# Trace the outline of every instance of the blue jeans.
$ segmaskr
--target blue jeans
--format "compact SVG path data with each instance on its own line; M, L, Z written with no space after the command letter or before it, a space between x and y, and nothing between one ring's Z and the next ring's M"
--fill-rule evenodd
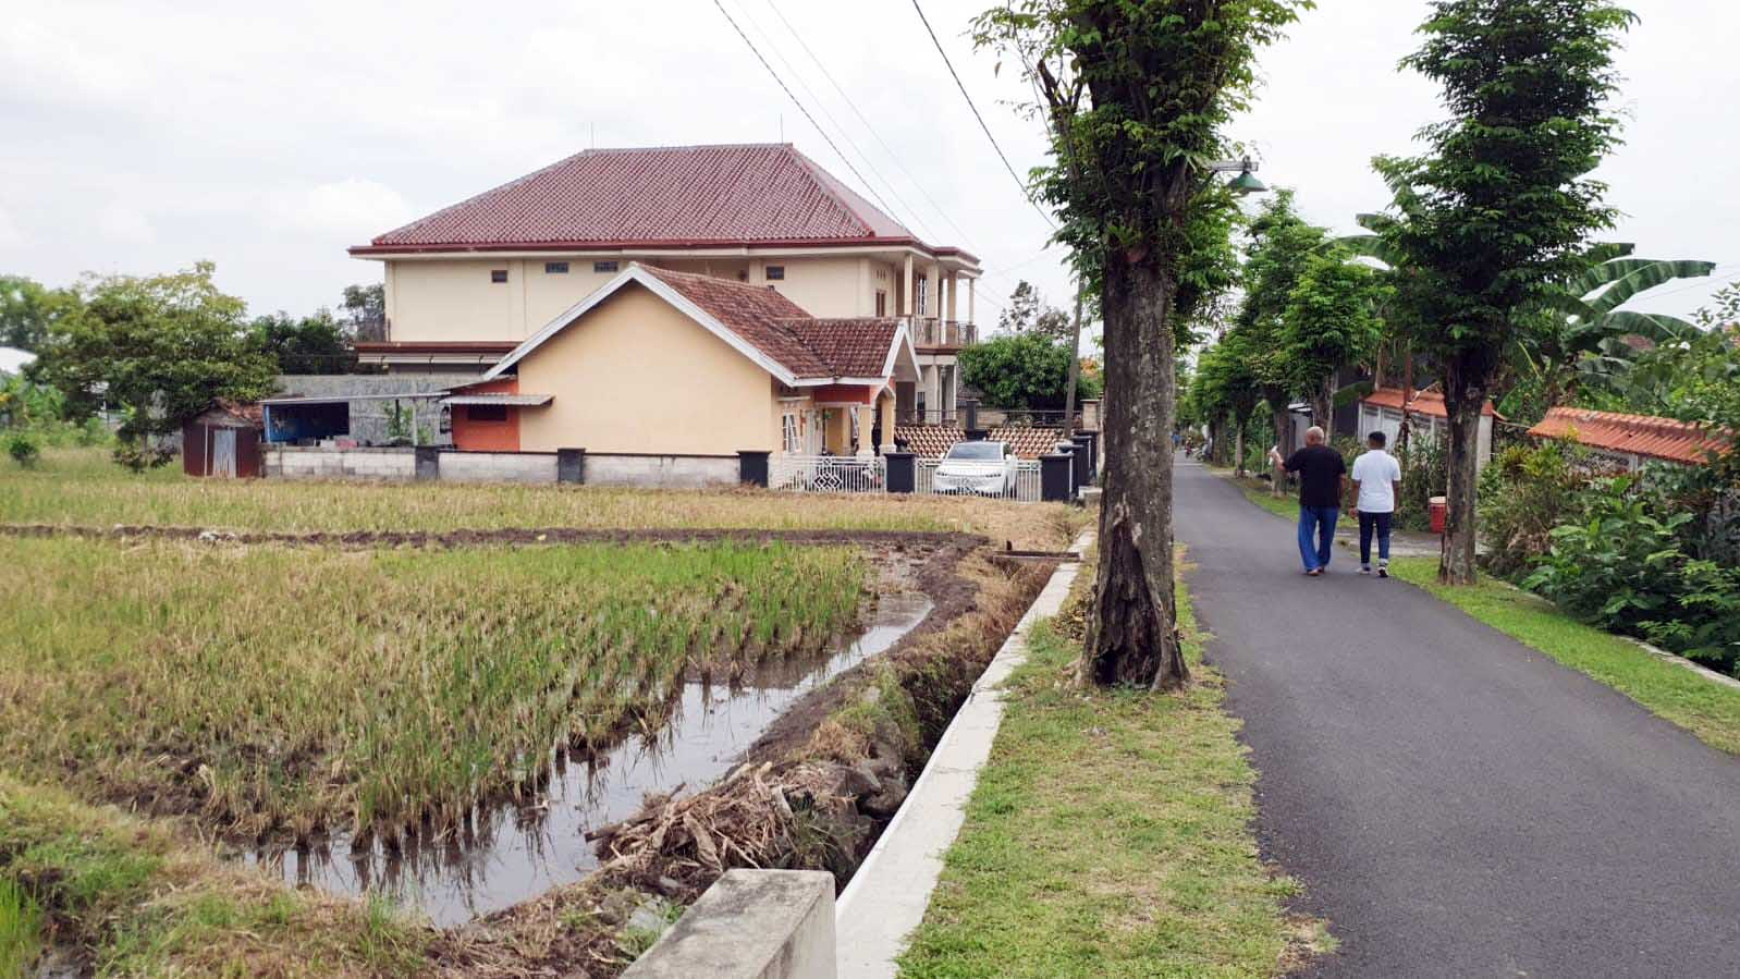
M1374 531L1378 542L1380 563L1387 566L1390 556L1391 530L1393 513L1369 513L1362 510L1358 515L1360 528L1360 553L1362 566L1369 567L1371 563L1371 548Z
M1327 567L1331 561L1335 528L1340 512L1339 507L1309 507L1301 505L1298 529L1298 543L1305 570L1311 571Z

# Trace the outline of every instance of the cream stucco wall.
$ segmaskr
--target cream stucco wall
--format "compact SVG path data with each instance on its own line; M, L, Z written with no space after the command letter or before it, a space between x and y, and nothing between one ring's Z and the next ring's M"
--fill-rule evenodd
M729 455L741 450L773 450L778 447L772 379L761 367L639 285L631 283L519 363L519 391L554 395L552 405L521 411L521 449L529 452L575 447L601 453L616 452Z
M393 341L519 341L529 336L613 278L614 273L594 273L594 261L613 259L593 254L518 259L388 260L385 272L387 311ZM869 257L756 257L740 258L650 259L645 263L676 270L772 286L815 317L875 316L875 292L886 292L886 316L899 315L903 265ZM765 278L768 265L782 265L786 271L782 282ZM546 273L546 262L567 261L569 273ZM490 273L496 269L508 270L507 283L492 283ZM620 268L626 268L630 259L616 257Z

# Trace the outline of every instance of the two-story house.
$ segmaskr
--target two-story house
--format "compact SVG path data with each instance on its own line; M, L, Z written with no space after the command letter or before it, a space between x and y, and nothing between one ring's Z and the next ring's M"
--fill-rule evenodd
M957 352L974 338L974 288L981 269L977 258L957 248L927 244L788 144L588 150L379 236L349 253L384 264L387 341L358 344L360 360L396 371L484 371L634 264L772 288L812 317L834 320L895 318L907 325L921 371L916 381L895 381L896 407L902 421L953 422L958 396ZM646 351L649 390L655 390L659 350Z

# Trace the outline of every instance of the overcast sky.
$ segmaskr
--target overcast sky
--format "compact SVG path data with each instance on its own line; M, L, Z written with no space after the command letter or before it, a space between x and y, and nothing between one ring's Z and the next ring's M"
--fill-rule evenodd
M344 248L586 147L790 140L841 178L874 191L923 238L973 249L987 264L979 320L989 323L1017 278L1031 278L1060 306L1069 288L1044 222L1023 200L952 83L908 0L722 0L863 175L861 182L769 77L711 0L486 5L446 0L384 5L358 0L257 4L0 0L0 270L61 285L84 271L156 273L212 259L222 288L246 298L252 311L304 313L335 302L343 285L380 279L379 264L350 259ZM1722 281L1740 279L1737 174L1740 6L1724 0L1633 0L1641 19L1622 58L1627 144L1602 170L1626 219L1609 240L1635 241L1647 257L1708 259L1722 264L1714 281L1670 285L1640 308L1688 314ZM1368 165L1374 153L1407 153L1412 132L1439 115L1431 85L1395 69L1426 9L1423 0L1325 0L1264 56L1259 107L1230 134L1259 148L1265 181L1294 187L1310 220L1351 231L1353 214L1382 207L1385 190ZM1041 161L1040 129L1010 107L1026 89L962 36L985 0L923 0L926 10L989 125L1019 171ZM842 99L797 39L820 59L871 125Z

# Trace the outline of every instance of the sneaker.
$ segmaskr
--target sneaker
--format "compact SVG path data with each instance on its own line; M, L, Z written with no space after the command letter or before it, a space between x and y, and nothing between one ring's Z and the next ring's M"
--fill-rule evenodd
M1389 577L1387 566L1380 566L1377 571L1378 577L1383 578Z
M1321 567L1316 569L1313 569L1307 572L1307 575L1315 577L1323 575L1324 571Z
M1370 565L1362 565L1359 571L1359 575L1368 576L1372 574L1372 569Z

